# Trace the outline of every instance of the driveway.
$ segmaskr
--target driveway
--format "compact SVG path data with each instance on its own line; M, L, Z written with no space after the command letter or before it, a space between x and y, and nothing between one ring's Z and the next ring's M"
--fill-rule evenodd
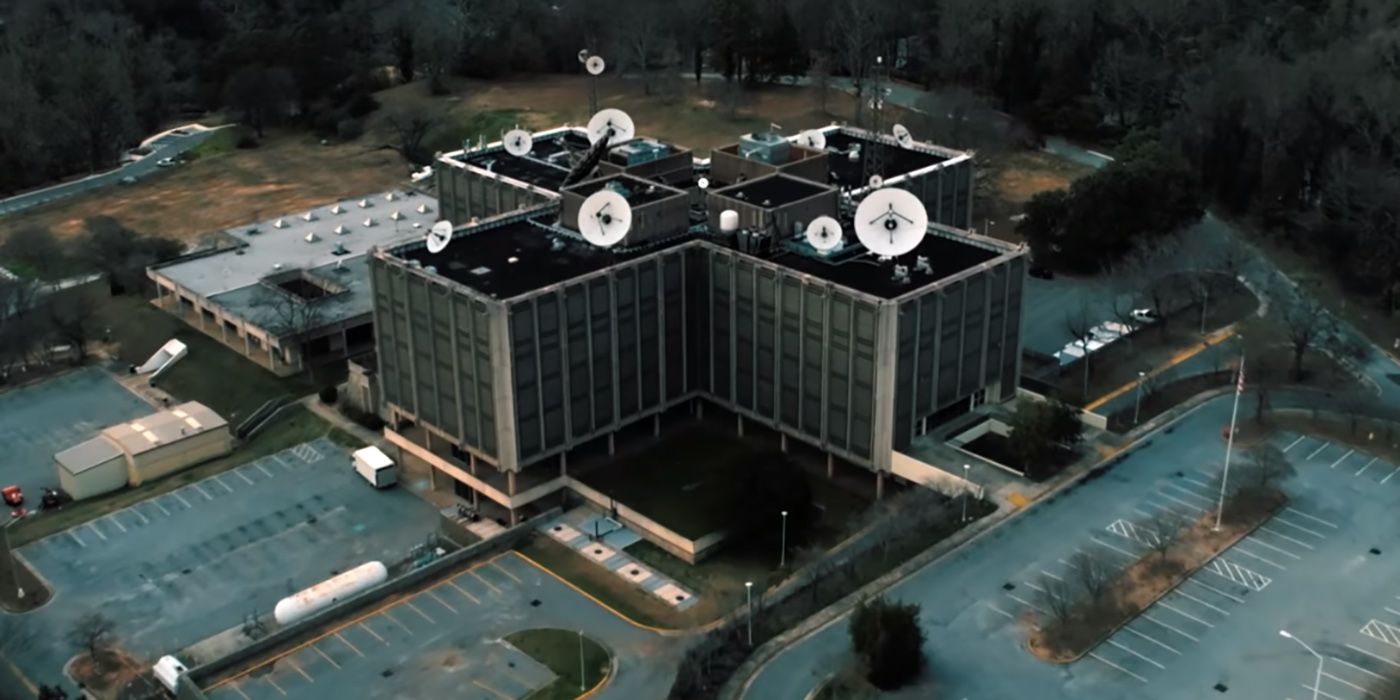
M115 169L52 186L24 193L0 200L0 217L22 211L26 209L116 184L122 179L129 176L139 179L158 170L157 161L163 158L178 156L201 143L217 129L199 130L188 129L184 135L168 132L147 140L146 145L152 146L152 152L141 159L121 166Z

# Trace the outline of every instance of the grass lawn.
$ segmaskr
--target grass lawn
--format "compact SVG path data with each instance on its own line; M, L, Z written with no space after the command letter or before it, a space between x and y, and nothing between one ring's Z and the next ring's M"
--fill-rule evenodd
M624 616L640 624L665 629L683 629L707 622L692 613L698 605L687 611L679 612L579 554L541 534L532 534L517 550L538 564L582 590Z
M240 465L326 435L331 429L330 425L300 405L286 409L276 421L252 439L227 456L205 462L190 469L103 497L77 501L56 512L44 513L20 522L11 529L12 543L16 546L24 544L127 507L137 502L178 489L189 484L226 471Z
M1011 217L1022 213L1027 202L1036 195L1046 191L1067 190L1075 180L1093 172L1093 168L1041 151L1025 150L1009 150L978 157L979 180L977 194L976 225L979 232L984 230L983 225L989 223L985 230L993 237L1018 243L1024 241L1015 231L1017 224Z
M155 307L141 297L130 295L111 297L99 292L100 303L96 327L100 333L110 329L117 356L124 365L141 364L170 338L177 338L188 345L188 355L157 380L157 385L179 399L200 401L219 413L234 425L268 400L285 395L299 396L310 392L312 387L305 377L280 378L219 342ZM330 377L317 377L329 381Z
M217 130L198 145L186 152L185 160L194 160L211 157L233 152L237 149L237 144L241 137L250 131L241 125Z
M572 700L587 691L580 691L580 686L590 690L605 678L610 668L610 655L605 648L593 640L574 631L555 629L532 629L508 634L505 640L549 669L557 676L554 682L526 696L525 700Z
M364 442L354 435L338 427L332 427L327 436L331 441L351 451L360 449L366 446Z

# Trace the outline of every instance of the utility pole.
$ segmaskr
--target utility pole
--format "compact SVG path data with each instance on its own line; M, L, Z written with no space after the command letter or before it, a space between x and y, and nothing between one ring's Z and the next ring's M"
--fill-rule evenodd
M876 56L871 81L872 94L870 105L870 130L873 136L872 140L861 147L865 150L862 160L862 187L868 187L872 176L884 176L883 144L880 140L883 136L883 107L885 99L883 75L884 65L882 56Z

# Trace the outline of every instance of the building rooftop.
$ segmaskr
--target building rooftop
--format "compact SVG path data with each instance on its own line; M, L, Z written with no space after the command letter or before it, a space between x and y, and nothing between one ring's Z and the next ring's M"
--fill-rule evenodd
M772 257L774 261L796 271L810 275L881 298L893 298L987 262L1007 253L1010 249L1000 249L989 243L982 243L954 232L935 228L930 230L915 250L888 262L879 262L854 241L853 223L846 217L841 221L847 244L845 249L824 257L812 254L805 244L791 244ZM895 280L894 265L906 266L908 273L908 281ZM920 256L927 259L929 271L916 270Z
M228 426L226 420L200 402L188 402L139 419L107 428L102 431L103 436L117 445L128 455L137 455L200 434Z
M828 187L803 179L781 174L777 174L721 188L709 190L715 195L730 197L766 207L777 207L807 198L829 190Z
M869 135L847 129L837 129L826 132L826 147L829 152L830 184L834 186L862 188L867 184L864 179L864 163L870 151L870 146L877 141ZM883 165L879 174L887 180L895 176L909 173L947 161L951 156L922 149L906 148L893 143L881 142ZM848 154L855 145L860 145L860 153L856 160L851 160Z
M489 144L479 149L448 154L439 160L450 165L460 167L467 165L484 170L555 193L559 192L563 182L569 173L572 153L586 151L591 145L584 131L570 128L535 133L531 152L523 156L510 156L500 143Z
M77 475L85 472L111 460L122 456L122 452L110 441L99 435L55 454L54 458L56 463L70 474Z
M686 194L682 191L659 183L627 175L614 175L584 182L566 189L571 193L586 197L606 187L610 187L622 193L626 200L634 206L639 206L671 197Z
M231 313L260 328L281 335L307 330L306 325L323 326L364 315L372 311L367 255L358 256L313 268L301 268L297 286L318 290L310 294L301 294L285 285L275 285L259 282L210 297L216 303ZM314 305L314 310L305 312L294 311L291 305L299 302Z

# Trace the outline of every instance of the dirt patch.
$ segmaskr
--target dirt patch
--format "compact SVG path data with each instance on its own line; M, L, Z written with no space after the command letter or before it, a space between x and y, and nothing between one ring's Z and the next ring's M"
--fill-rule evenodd
M117 648L99 650L94 664L94 658L85 652L75 657L70 663L68 669L69 675L91 694L99 698L115 698L120 690L143 674L145 668L144 664Z
M1209 562L1269 519L1287 500L1281 491L1269 490L1234 497L1224 511L1228 516L1218 530L1214 529L1215 513L1206 513L1180 531L1171 547L1164 552L1150 551L1118 574L1102 597L1075 602L1060 619L1043 619L1042 615L1031 612L1025 621L1031 628L1026 645L1037 658L1055 663L1071 663L1081 658Z
M990 235L1019 243L1023 239L1015 233L1016 222L1011 219L1023 212L1025 204L1036 195L1047 191L1067 190L1075 180L1093 172L1093 168L1040 151L1016 150L990 154L979 159L979 177L976 218L981 221Z

